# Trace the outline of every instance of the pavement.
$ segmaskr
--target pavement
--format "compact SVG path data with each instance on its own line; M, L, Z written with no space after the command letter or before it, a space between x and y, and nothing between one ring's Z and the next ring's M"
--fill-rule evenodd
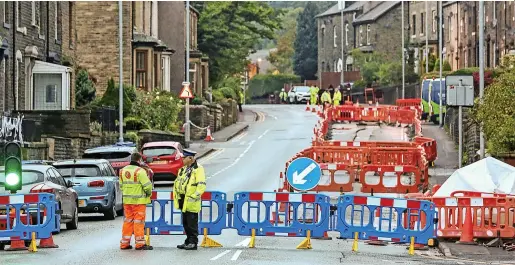
M150 242L154 247L154 251L119 250L123 217L118 217L114 220L105 220L101 215L81 213L78 230L68 231L64 229L60 234L54 236L54 240L60 247L56 249L39 249L38 253L0 251L0 265L23 265L27 264L48 265L62 264L73 265L138 265L144 263L149 265L176 264L240 264L244 265L281 264L348 264L359 265L382 264L411 264L415 265L436 264L477 264L469 261L456 261L443 256L434 249L427 251L417 251L415 256L409 256L405 246L391 244L386 246L372 246L360 241L358 252L351 252L352 240L337 240L338 233L330 232L331 240L312 240L313 250L296 250L295 246L301 242L302 238L256 237L256 248L248 248L249 237L239 236L235 230L227 229L220 235L214 235L210 237L222 244L223 248L201 248L197 251L178 250L175 246L184 242L184 235L169 235L151 236ZM253 105L244 107L258 114L258 120L250 123L248 129L240 133L227 142L212 142L204 143L204 148L217 150L199 159L206 172L208 190L225 192L230 201L237 191L272 191L278 187L278 173L284 169L284 163L299 151L310 146L313 128L318 119L313 113L304 111L304 105ZM156 182L156 190L172 190L171 184ZM373 132L382 133L392 128L374 128ZM372 132L371 137L386 137Z
M437 143L437 158L435 161L435 166L429 169L430 181L430 185L439 184L443 184L448 178L458 167L459 162L458 159L458 152L456 147L454 143L451 139L446 133L444 129L438 126L431 123L426 123L422 125L422 132L423 136L435 139Z

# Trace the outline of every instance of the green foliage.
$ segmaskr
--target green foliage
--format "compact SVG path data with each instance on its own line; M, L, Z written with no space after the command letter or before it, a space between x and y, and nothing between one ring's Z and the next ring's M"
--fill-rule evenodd
M358 80L353 83L353 90L363 90L367 85L366 80L365 82L362 78L361 80Z
M77 74L76 79L75 98L77 107L85 106L92 102L95 98L96 89L95 88L93 82L89 79L89 75L87 71L83 69L80 69Z
M291 9L280 17L282 21L283 29L279 30L278 34L277 45L277 50L273 52L270 52L268 59L275 67L280 73L284 73L293 74L293 61L294 49L293 44L295 40L296 35L297 17L303 10L302 8L298 8L294 9Z
M148 123L147 123L145 119L138 117L130 116L125 118L124 119L124 129L127 130L135 130L150 129L150 127Z
M432 72L434 69L435 63L437 59L436 55L432 53L430 53L429 56L428 68L429 68L428 72ZM425 73L425 68L426 64L425 59L424 59L421 64L423 71L421 72Z
M223 87L218 90L222 93L222 94L225 99L236 99L236 95L232 89L228 87Z
M133 131L129 131L125 133L124 138L127 142L128 141L138 144L139 142L139 137L137 133L138 132Z
M319 12L319 10L315 4L309 1L302 13L298 16L297 21L296 36L294 44L294 50L293 65L294 73L300 76L302 80L312 80L316 79L318 54L318 43L317 22L315 17Z
M486 89L483 102L475 105L474 115L477 121L483 122L483 129L488 142L491 147L490 153L501 153L515 151L515 135L514 131L515 125L515 108L513 108L513 100L515 97L515 70L510 70L503 73ZM475 102L479 103L479 99Z
M191 99L190 104L195 105L202 105L203 103L203 102L202 98L198 97L193 97L195 98Z
M206 1L195 5L200 12L200 16L198 24L199 49L209 57L210 83L215 85L221 82L227 77L240 73L247 65L247 57L254 46L262 38L274 39L274 31L280 27L278 16L281 12L276 11L265 2L251 1L239 1L217 2Z
M133 104L133 117L144 120L150 129L155 129L165 131L175 131L179 112L181 108L181 101L168 92L162 91L155 91L153 92L137 92L137 97Z
M401 84L402 82L402 63L400 62L392 62L390 63L385 63L380 65L378 74L379 82L380 84L385 86Z
M443 63L443 67L442 71L452 71L452 68L450 64L446 59ZM439 71L440 67L439 68L440 63L439 59L436 59L434 66L434 71Z
M108 82L107 89L103 96L97 103L97 104L105 106L114 106L118 111L119 107L119 85L115 85L114 80L111 78ZM124 84L123 89L124 93L123 108L124 115L130 115L132 112L132 105L136 98L136 90L133 86L125 85Z
M249 85L249 89L248 96L252 98L266 96L274 92L279 91L283 88L285 83L300 83L300 77L295 75L283 74L272 75L270 74L260 74L255 76L250 80Z

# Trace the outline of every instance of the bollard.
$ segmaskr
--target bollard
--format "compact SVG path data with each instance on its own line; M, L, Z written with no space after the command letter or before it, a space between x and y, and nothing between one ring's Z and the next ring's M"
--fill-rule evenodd
M146 231L145 238L145 242L146 246L150 246L150 228L147 228Z
M412 236L410 239L410 244L408 254L410 255L414 255L415 246L414 241L415 243L415 237Z
M33 232L31 234L31 242L28 249L31 252L37 252L36 239L36 234L37 233Z
M253 231L250 233L252 233L251 235L251 239L248 246L250 248L255 248L255 229L250 230Z
M358 250L358 242L359 232L355 232L354 237L352 248L353 253L354 252L357 252Z

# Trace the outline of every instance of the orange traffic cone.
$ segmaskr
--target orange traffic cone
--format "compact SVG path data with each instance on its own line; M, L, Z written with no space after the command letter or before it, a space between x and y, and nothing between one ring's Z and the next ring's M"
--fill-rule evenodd
M306 111L310 111L310 107L309 102L308 100L306 106Z
M5 249L7 251L15 251L28 250L28 247L25 246L25 242L22 240L20 240L20 237L11 237L11 240L10 247Z
M325 230L324 235L323 237L312 237L312 239L325 240L332 240L332 237L329 237L327 231L326 232Z
M465 217L464 224L462 228L462 232L459 243L462 244L475 244L474 239L473 232L473 228L472 215L471 206L467 207Z
M311 112L315 113L316 111L316 105L312 105Z
M207 130L207 134L205 140L206 141L214 141L214 138L212 137L210 128L208 125Z
M46 239L42 239L40 240L40 244L37 246L40 248L59 248L59 246L55 244L53 240L53 236L51 234L50 237Z

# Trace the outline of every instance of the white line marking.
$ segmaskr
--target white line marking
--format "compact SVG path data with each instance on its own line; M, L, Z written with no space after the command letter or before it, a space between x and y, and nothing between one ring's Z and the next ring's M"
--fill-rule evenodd
M236 261L242 252L242 250L237 250L235 254L232 256L231 260L235 261L235 259Z
M244 132L242 133L233 139L231 142L233 142L233 143L238 141L242 139L242 138L248 134L248 132Z
M269 132L269 130L268 128L265 132L258 137L258 140L262 138L264 136Z
M226 167L213 174L211 177L213 177L220 174L226 170L232 167L247 153L255 142L255 140L252 140L247 147L240 155L235 161Z
M222 257L230 252L231 252L231 250L227 250L214 257L209 260L216 260Z
M246 239L239 243L235 245L236 247L239 246L248 246L250 242L251 238L246 238Z
M213 153L212 154L207 156L207 157L200 158L199 161L202 161L200 162L204 163L214 158L224 152L225 149L219 149Z

